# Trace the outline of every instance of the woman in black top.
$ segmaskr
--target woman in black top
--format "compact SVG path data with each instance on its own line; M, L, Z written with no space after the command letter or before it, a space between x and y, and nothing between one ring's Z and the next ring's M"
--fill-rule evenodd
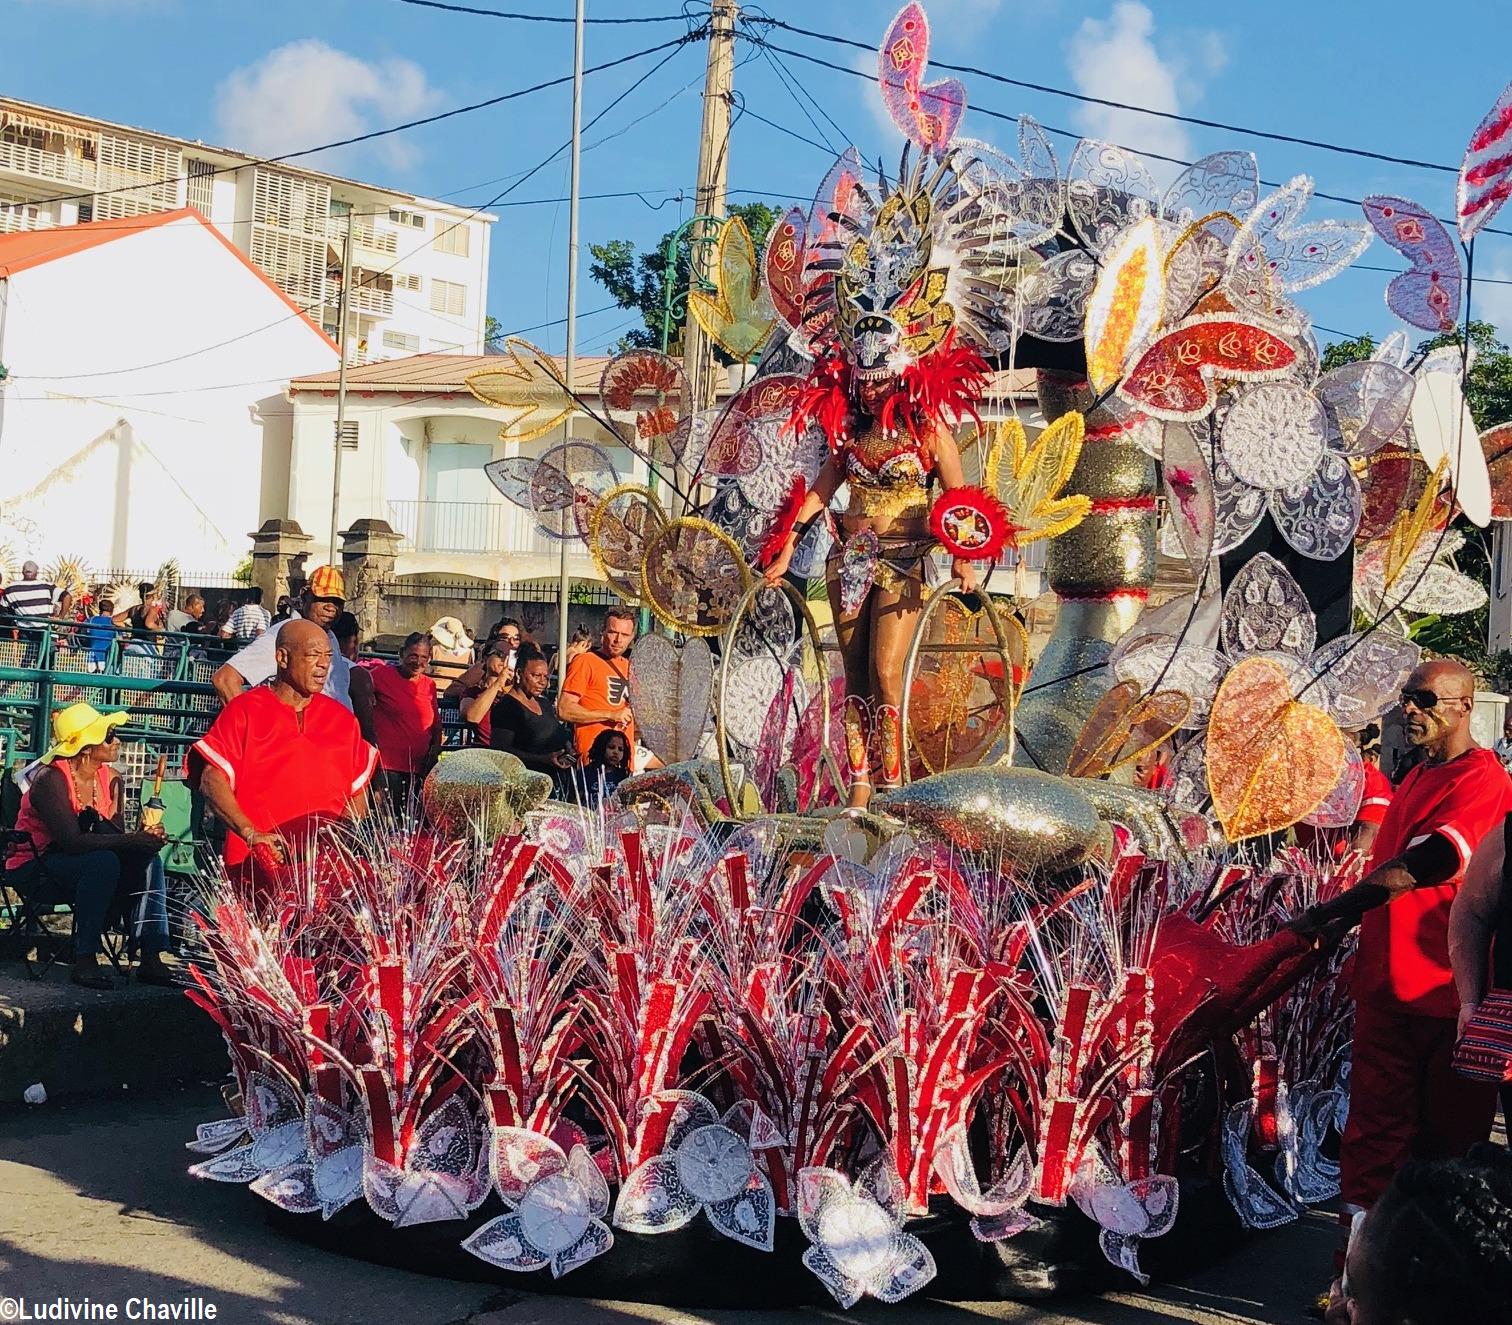
M568 729L558 718L550 701L544 697L549 684L549 669L539 650L527 654L523 645L518 658L519 678L516 688L502 694L493 706L490 717L492 748L515 754L527 768L552 775L560 792L564 785L564 773L577 762L571 752Z

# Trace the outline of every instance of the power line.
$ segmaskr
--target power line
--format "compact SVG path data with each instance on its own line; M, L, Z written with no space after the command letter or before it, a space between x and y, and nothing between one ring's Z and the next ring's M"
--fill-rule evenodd
M86 399L106 401L143 398L182 394L185 388L180 387L134 392L112 392L104 396L76 397L65 392L49 392L37 395L18 395L7 397L12 400L38 402ZM568 320L565 316L502 332L487 339L486 344L494 344L505 339L564 324ZM255 380L194 387L198 391L211 392L263 384L271 379L261 378ZM610 303L577 315L580 319L622 309L619 303ZM101 373L97 374L82 374L77 376L93 376L116 375ZM366 366L375 366L388 360L380 360ZM40 380L63 380L55 378L41 378Z
M299 317L309 317L309 310L297 310L272 322L219 342L166 359L114 370L100 370L85 374L57 374L35 373L28 375L32 379L59 381L131 373L179 362L243 340ZM499 205L502 200L552 161L571 145L569 138L498 194L443 230L437 230L437 237L454 229L488 208ZM664 67L686 43L686 38L643 50L642 55L672 47L644 78L629 85L589 120L583 129L590 128ZM353 289L371 287L371 278L391 273L398 265L435 241L430 239L401 255L386 267L365 273L364 280L354 283Z
M825 108L768 46L763 49L769 61L790 88L795 88L839 134L842 141L849 143L854 139L829 113Z
M861 70L788 48L772 45L771 50L857 78L874 81L874 75ZM1118 143L1111 145L1145 158L1183 167L1193 165L1191 161ZM970 107L975 113L1006 122L1018 122L1020 116L973 103ZM1361 199L1328 193L1314 189L1313 197L1360 207ZM1039 126L1049 133L1072 140L1081 140L1084 135L1041 122ZM1488 226L1478 233L1512 236L1512 231ZM1276 181L1260 179L1259 183L1269 188L1279 188L1283 185ZM747 35L747 40L771 45L764 38ZM1439 218L1452 227L1455 223L1452 218Z
M571 82L573 75L567 74L488 99L398 124L322 144L267 157L251 158L237 164L219 167L207 174L211 176L290 161L324 151L367 142L501 104ZM155 180L120 186L113 189L81 192L29 200L27 205L41 205L57 202L91 199L154 188L188 178L187 172L168 175ZM658 51L679 47L704 35L701 29L695 29L679 37L585 69L583 75L602 72Z
M568 16L555 16L495 10L434 0L399 0L400 3L438 10L510 20L551 24L574 24L575 18ZM621 25L646 24L688 21L688 14L624 17L587 17L584 22L591 25Z
M831 145L819 142L753 111L745 103L745 99L737 94L733 95L739 99L734 103L739 105L745 115L782 133L828 154L834 154L835 150Z
M793 86L778 64L776 56L767 48L761 46L760 51L790 97L814 130L824 141L826 150L836 152L835 146L829 141L828 136L808 108L799 97ZM846 138L842 131L842 141Z
M1209 128L1383 162L1458 175L1460 167L1398 156L1312 139L1170 112L1098 97L1048 85L1013 78L973 66L948 63L931 57L929 64L931 68L966 74L1004 84L1098 106L1134 112L1194 126ZM745 22L777 28L814 39L874 53L876 46L853 39L803 28L764 15L746 14Z

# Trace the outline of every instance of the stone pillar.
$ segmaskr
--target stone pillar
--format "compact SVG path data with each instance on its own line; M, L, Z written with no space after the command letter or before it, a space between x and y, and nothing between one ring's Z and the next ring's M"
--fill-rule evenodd
M272 612L280 596L296 591L308 575L306 565L312 540L294 520L268 519L251 537L253 542L252 561L252 584L262 589L264 605Z
M361 637L365 642L379 633L381 628L382 584L393 576L402 536L382 519L363 518L354 522L351 528L340 533L342 569L346 584L348 609L356 615L360 624Z

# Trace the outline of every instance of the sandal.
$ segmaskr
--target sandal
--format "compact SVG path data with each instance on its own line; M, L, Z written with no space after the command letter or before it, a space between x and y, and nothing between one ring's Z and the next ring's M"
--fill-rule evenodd
M114 989L114 981L100 969L95 958L76 960L71 967L70 979L73 984L86 988L99 991L109 991Z
M136 979L139 984L164 987L175 987L180 983L171 969L166 966L158 955L153 954L144 958L136 970Z

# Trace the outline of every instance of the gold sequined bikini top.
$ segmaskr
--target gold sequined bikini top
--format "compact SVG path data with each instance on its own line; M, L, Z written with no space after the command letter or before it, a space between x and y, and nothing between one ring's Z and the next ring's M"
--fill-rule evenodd
M891 520L921 517L929 511L928 490L934 466L932 454L907 436L887 438L877 428L852 442L844 448L842 463L850 494L848 515L853 518L875 518Z

